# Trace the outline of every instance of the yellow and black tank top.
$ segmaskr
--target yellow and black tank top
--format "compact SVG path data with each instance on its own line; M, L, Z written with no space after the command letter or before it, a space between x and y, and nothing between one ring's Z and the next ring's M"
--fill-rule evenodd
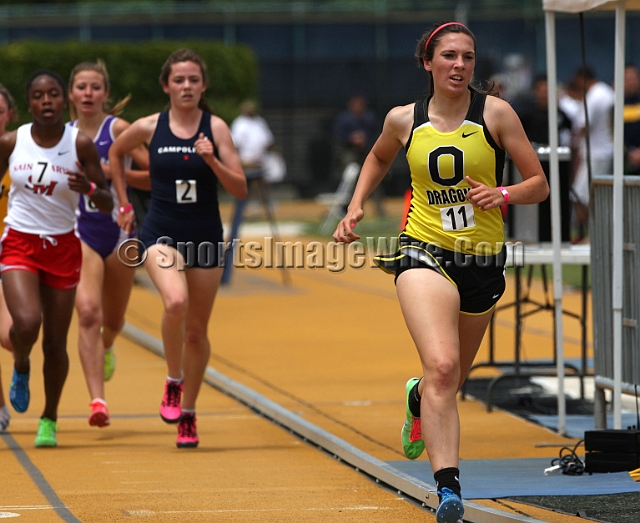
M499 148L484 124L483 113L487 95L471 90L471 99L468 113L460 127L453 132L441 132L435 129L429 119L427 110L429 98L422 99L415 103L413 129L406 147L406 155L412 177L412 200L404 233L423 242L434 243L445 249L466 254L488 255L500 252L504 238L504 226L500 207L485 211L474 207L466 198L466 194L471 188L464 177L468 176L475 181L491 187L501 186L506 151Z

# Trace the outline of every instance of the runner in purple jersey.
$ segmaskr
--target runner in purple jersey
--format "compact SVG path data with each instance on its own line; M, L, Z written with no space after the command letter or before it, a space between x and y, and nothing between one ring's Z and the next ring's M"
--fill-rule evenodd
M117 224L118 205L109 216L96 210L89 197L81 197L77 213L78 218L77 225L77 230L81 240L94 250L104 259L114 252L118 245L127 238L132 237L134 233L126 234ZM108 164L108 151L114 140L113 126L119 120L111 115L107 115L102 122L94 141L99 154L102 164ZM117 193L109 178L108 183L115 201L117 201ZM68 124L73 127L78 125L78 120L74 120Z
M125 98L112 109L109 106L109 77L104 63L98 59L97 63L83 62L76 66L71 73L69 83L70 112L72 119L69 125L79 128L94 140L115 204L112 214L99 213L90 199L82 194L77 212L77 231L82 243L83 263L75 303L79 318L79 333L78 348L91 399L89 425L101 427L109 425L110 421L105 399L104 382L110 379L115 368L114 341L124 325L124 316L133 283L135 269L121 263L116 249L130 236L119 227L117 221L118 214L130 212L127 189L120 180L111 182L108 161L109 149L114 140L130 125L118 116L130 98ZM143 189L149 189L148 171L134 171L129 168L127 182ZM148 169L148 155L145 148L141 147L131 152L131 157L141 169Z

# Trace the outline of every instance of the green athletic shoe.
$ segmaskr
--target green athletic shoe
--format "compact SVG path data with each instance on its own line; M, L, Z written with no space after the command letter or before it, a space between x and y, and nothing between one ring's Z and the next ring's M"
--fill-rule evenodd
M36 439L35 437L35 447L53 447L57 446L57 440L56 433L58 429L58 426L56 422L48 418L40 418Z
M419 457L425 449L424 441L422 440L420 418L413 416L409 407L409 394L412 389L420 380L420 378L411 378L406 384L406 419L401 431L401 435L403 450L406 457L413 460Z
M116 365L116 357L114 351L112 347L105 351L104 360L104 381L109 381L112 377L114 373Z

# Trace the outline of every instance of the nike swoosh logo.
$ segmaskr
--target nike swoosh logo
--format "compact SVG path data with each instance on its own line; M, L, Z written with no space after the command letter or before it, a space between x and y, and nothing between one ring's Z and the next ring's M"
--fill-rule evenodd
M496 299L496 298L500 297L500 294L495 294L492 298L492 299Z
M107 140L105 141L100 141L99 144L101 146L108 144L110 142Z
M461 136L463 137L461 138L466 138L470 136L479 132L480 131L476 131L474 132L473 132L466 134L463 132Z
M58 155L62 155L66 154L70 152L69 150L65 151L58 151Z

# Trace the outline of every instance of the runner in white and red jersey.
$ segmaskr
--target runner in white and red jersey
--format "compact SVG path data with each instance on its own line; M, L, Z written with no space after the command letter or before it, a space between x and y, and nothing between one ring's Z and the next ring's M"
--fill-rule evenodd
M5 299L13 321L9 336L14 350L14 370L9 393L11 403L16 412L25 412L29 405L30 353L43 326L43 334L45 407L39 423L35 444L39 447L57 446L57 408L69 367L66 340L74 305L75 289L78 283L82 256L79 241L75 234L75 213L80 193L88 194L97 208L104 212L112 212L113 200L101 169L98 153L91 139L83 133L65 125L63 119L66 102L65 82L53 71L39 70L32 75L26 86L27 102L34 121L0 137L0 174L9 169L11 185L5 231L1 241L0 264Z

